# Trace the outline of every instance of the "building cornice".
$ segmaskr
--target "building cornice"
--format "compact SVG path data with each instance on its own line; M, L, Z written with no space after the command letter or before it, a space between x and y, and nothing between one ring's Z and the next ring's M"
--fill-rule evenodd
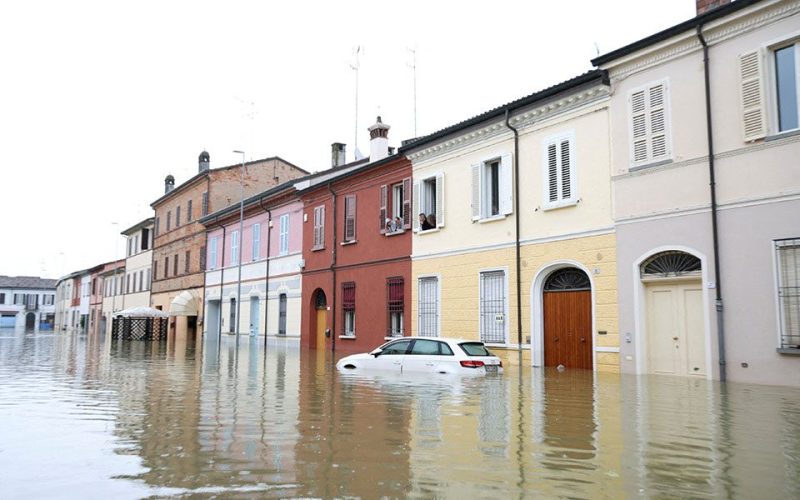
M522 133L531 127L540 125L544 121L549 120L609 97L610 89L607 85L599 84L574 93L569 94L529 108L512 116L509 122ZM501 118L492 121L488 121L483 125L434 144L406 156L413 162L427 161L458 150L511 132L505 125L505 120Z
M800 0L782 1L778 0L772 3L757 4L724 18L710 21L703 28L704 36L710 46L738 36L791 15L797 14L800 10ZM642 70L702 49L694 29L688 29L670 38L601 66L609 71L609 75L612 80L618 80Z

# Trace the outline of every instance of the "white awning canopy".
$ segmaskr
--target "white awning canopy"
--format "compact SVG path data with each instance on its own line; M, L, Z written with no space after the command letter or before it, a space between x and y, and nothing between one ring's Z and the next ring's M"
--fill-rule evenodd
M134 307L132 308L126 309L114 314L114 316L118 316L134 318L165 318L169 316L168 314L160 310L148 307Z
M170 304L169 316L198 316L198 306L197 299L188 291L182 291Z

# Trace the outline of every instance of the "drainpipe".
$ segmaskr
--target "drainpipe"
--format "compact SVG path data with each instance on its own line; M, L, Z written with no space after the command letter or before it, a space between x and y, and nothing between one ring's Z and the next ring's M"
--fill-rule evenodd
M520 218L519 195L519 163L518 159L519 151L519 138L518 129L511 126L509 109L507 108L505 112L505 125L514 133L514 154L513 158L514 172L514 188L515 232L516 275L516 291L517 313L518 349L520 357L522 353L522 323L521 284L521 267L520 244Z
M264 329L265 339L264 344L266 356L266 352L268 331L268 311L269 289L270 251L271 253L271 223L272 225L271 210L263 207L263 198L258 202L262 209L264 209L268 216L267 225L267 243L266 266L266 275L265 279L266 283L265 290L265 308Z
M715 288L716 294L715 303L717 323L718 355L719 359L720 381L726 382L726 366L723 306L721 277L720 266L716 190L712 126L711 97L709 67L708 45L702 33L702 23L697 28L697 35L703 48L704 77L706 113L706 122L708 149L712 228L715 277Z
M220 299L218 321L218 341L222 342L221 341L222 331L222 299L224 280L224 271L225 251L226 231L226 227L222 226L223 230L222 251L221 257L220 274Z
M336 302L337 282L336 278L337 248L337 195L332 187L332 183L328 182L327 187L332 196L333 226L332 253L332 258L330 268L332 272L332 279L333 283L331 309L332 313L331 324L332 326L331 331L332 349L335 353L336 335Z

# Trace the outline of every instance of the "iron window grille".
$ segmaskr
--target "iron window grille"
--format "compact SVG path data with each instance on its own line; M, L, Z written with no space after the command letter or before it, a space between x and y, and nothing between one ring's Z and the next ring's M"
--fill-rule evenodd
M778 296L780 315L780 349L800 349L800 238L794 238L775 241L778 287Z
M438 324L439 320L438 313L438 305L439 301L438 292L438 277L425 277L419 279L418 284L419 293L418 302L418 332L419 336L428 337L438 337Z
M355 336L355 282L346 282L342 284L342 306L344 322L343 323L343 335L348 336Z
M403 315L404 311L404 283L403 278L397 277L387 278L387 298L388 320L388 336L396 337L400 337L404 335Z
M504 271L480 272L480 340L486 343L506 343L506 323L505 312L506 308L505 275Z

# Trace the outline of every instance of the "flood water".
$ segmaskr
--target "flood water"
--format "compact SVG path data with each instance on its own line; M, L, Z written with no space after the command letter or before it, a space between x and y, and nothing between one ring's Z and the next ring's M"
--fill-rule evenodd
M475 380L454 378L343 375L336 372L330 354L301 351L296 342L271 340L264 351L263 340L223 337L220 344L118 342L65 333L28 333L0 330L0 498L132 498L168 496L242 498L298 497L533 498L800 498L800 391L789 388L713 383L675 378L641 377L509 368L503 376Z

